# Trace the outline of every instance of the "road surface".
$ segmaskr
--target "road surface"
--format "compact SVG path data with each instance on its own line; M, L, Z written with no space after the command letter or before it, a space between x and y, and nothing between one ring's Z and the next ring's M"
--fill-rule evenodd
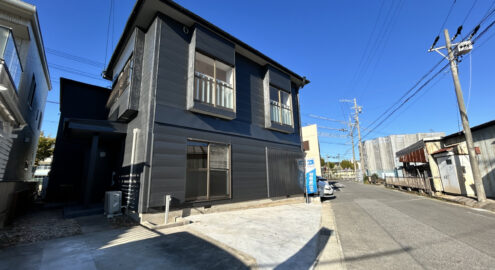
M332 206L335 216L337 230L341 243L347 269L495 269L495 213L477 210L409 193L388 189L382 186L365 185L347 181L340 181L346 186L335 193L337 198L331 201Z

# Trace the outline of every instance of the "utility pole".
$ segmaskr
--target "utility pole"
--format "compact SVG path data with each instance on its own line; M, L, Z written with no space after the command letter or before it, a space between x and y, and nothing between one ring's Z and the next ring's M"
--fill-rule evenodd
M365 173L364 169L365 167L365 163L364 159L362 142L360 129L359 118L359 113L361 113L362 109L362 107L357 105L356 97L352 100L348 100L344 99L339 101L344 102L349 102L354 104L354 107L352 107L355 111L354 118L358 132L358 145L360 160L361 164L360 169L363 179L360 179L360 182L364 180Z
M356 125L358 132L358 138L359 152L361 164L361 174L363 178L359 180L364 181L365 171L364 173L365 163L363 152L363 147L362 142L360 129L359 114L361 112L362 108L357 105L357 102L355 97L354 99L355 119Z
M457 61L458 56L469 53L472 49L472 44L471 39L479 29L479 24L473 31L467 40L452 44L451 43L456 37L460 35L462 29L461 25L457 30L457 32L451 41L447 28L444 31L446 45L444 46L434 48L439 38L438 35L436 38L431 47L428 51L430 52L434 51L438 53L449 61L455 89L460 115L461 118L467 146L469 158L478 201L482 202L486 200L486 196L480 173L471 131L465 106L461 87L458 76ZM447 55L443 54L440 50L445 48L447 51Z
M454 83L456 95L463 127L465 135L471 167L475 185L477 196L478 201L482 202L486 200L486 197L479 169L478 163L476 158L476 154L471 131L465 107L461 86L459 81L458 74L456 58L452 49L451 41L449 36L449 32L446 28L444 31L447 53L448 51L448 58ZM456 52L458 52L460 48L456 48ZM456 46L462 45L462 42ZM471 43L467 45L472 46Z
M356 181L358 179L357 172L355 154L354 138L353 133L353 124L351 119L349 116L349 128L351 140L352 148L353 166L354 170L355 178Z

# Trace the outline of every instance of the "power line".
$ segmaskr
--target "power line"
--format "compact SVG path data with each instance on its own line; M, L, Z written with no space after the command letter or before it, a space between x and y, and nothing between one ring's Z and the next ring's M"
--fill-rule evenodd
M374 124L375 126L363 137L367 136L385 121L394 113L399 109L414 96L445 69L448 65L446 65L425 83L419 88L410 96L403 101L402 100L407 96L429 75L440 65L443 60L442 59L431 69L412 87L396 102L391 106L383 113L369 125L370 129ZM492 16L495 11L495 8L485 15L477 27L470 31L471 32L467 35L471 35L475 33L479 27L479 25L491 16ZM473 38L473 43L487 32L495 23L494 20L490 25L483 30L474 40ZM375 125L381 118L384 119ZM464 41L467 36L463 39ZM400 103L400 105L396 105Z
M55 64L50 64L49 67L55 69L70 73L77 75L95 79L105 81L107 81L98 76L87 72L72 68L61 65Z
M477 2L477 0L475 0L472 5L470 9L464 19L462 23L461 24L461 25L465 25L464 24L471 13Z
M376 129L381 125L393 114L405 104L412 98L416 95L438 75L450 65L448 64L447 64L443 67L429 79L424 83L411 95L407 98L398 106L385 117L385 118L372 128L372 130L366 133L362 138L367 137L370 133Z
M438 32L437 36L440 36L440 34L446 23L453 9L456 2L456 0L454 0L449 10L445 19Z
M91 59L79 56L69 53L49 48L46 48L46 52L53 55L65 58L70 60L89 65L94 66L99 68L103 68L104 64L97 61L91 60Z
M104 64L105 68L106 68L108 52L108 45L110 37L110 29L111 21L113 10L113 0L110 0L110 6L108 22L107 29L107 38L106 42L105 55Z

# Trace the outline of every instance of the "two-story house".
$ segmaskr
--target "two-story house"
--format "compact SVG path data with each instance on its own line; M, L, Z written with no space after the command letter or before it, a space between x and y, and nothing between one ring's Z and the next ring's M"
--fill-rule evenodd
M18 181L31 180L33 173L33 167L47 95L51 87L50 77L45 54L44 46L35 6L19 1L5 0L0 2L0 180Z
M104 74L105 78L113 81L113 87L106 104L108 112L107 120L89 120L69 118L60 121L59 134L81 138L87 136L86 148L90 168L83 180L82 192L94 193L94 188L104 181L115 181L115 174L120 178L120 187L124 195L124 204L140 213L164 207L166 194L172 196L172 206L182 207L217 204L286 196L303 193L298 160L303 158L300 130L299 91L309 81L200 17L171 1L159 0L138 0L133 10ZM105 161L113 153L111 149L121 149L119 165L111 172L99 167L103 164L115 164L115 160ZM65 157L57 157L57 144L52 171L63 171ZM72 88L83 87L75 82L63 80L66 85L62 90L69 100ZM52 189L57 190L56 183L68 178L61 176L54 180L53 174L50 178ZM89 203L96 198L74 193ZM105 173L105 179L97 178Z

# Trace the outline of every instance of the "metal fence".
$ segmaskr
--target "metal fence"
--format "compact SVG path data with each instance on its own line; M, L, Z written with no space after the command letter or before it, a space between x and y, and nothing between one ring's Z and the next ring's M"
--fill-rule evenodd
M402 187L414 189L422 190L428 193L432 192L431 184L432 178L430 177L425 178L419 177L386 177L386 184L390 186L398 187Z

